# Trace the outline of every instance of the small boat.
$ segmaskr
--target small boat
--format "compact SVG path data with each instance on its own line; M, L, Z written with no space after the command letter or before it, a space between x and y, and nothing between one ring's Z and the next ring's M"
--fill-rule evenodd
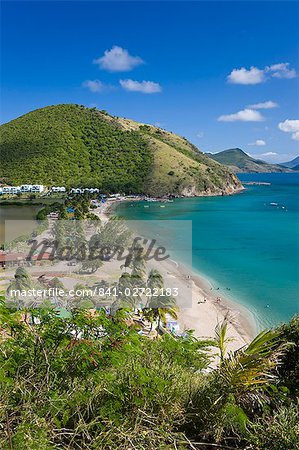
M273 206L277 206L278 204L279 203L271 202L270 205Z
M165 205L160 205L160 208L165 208Z
M144 208L149 208L149 205L144 205Z

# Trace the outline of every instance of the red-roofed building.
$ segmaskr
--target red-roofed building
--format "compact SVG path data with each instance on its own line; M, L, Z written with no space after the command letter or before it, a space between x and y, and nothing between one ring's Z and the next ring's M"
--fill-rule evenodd
M22 253L14 252L10 253L0 252L0 265L1 267L5 267L8 264L14 266L12 265L16 265L19 266L23 264L26 258L26 254Z
M0 267L1 267L5 268L7 265L12 266L19 266L23 265L28 262L30 262L34 264L37 264L42 261L50 261L52 260L51 253L45 252L43 254L39 254L33 255L30 259L26 253L16 252L0 252Z

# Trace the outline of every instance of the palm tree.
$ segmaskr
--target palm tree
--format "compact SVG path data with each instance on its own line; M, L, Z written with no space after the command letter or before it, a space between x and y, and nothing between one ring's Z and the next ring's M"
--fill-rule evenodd
M142 277L145 275L146 271L146 266L144 256L144 249L140 244L136 243L134 249L132 264L132 273L137 273Z
M288 344L284 341L280 332L275 330L263 331L249 344L233 352L226 353L227 341L226 335L227 323L227 317L222 325L217 326L218 336L216 340L220 349L220 363L218 367L210 371L209 381L203 390L197 392L198 397L193 400L197 406L191 414L194 421L199 420L202 426L207 423L213 424L209 432L213 434L216 443L220 442L224 431L230 430L234 436L247 432L248 416L257 410L261 410L263 405L271 400L268 390L276 378L276 370ZM199 414L198 408L204 408L205 414Z
M274 370L285 351L287 344L282 342L280 332L276 330L267 330L262 332L247 346L243 347L236 351L229 353L227 357L223 359L219 371L220 377L229 388L237 401L245 401L250 400L259 403L264 396L264 387L268 384L275 378Z
M156 288L161 289L164 287L164 282L163 277L158 270L154 269L152 269L149 275L147 282L147 286L152 290Z
M158 330L160 329L161 323L165 325L167 322L167 314L174 318L176 320L178 317L178 309L176 306L175 300L171 297L166 297L162 295L156 295L152 295L149 301L147 307L143 311L144 317L148 319L151 323L151 332L152 330L153 321L158 320ZM161 294L164 287L164 282L163 277L160 272L153 268L150 273L147 282L147 287L151 289L152 292L155 289L161 290Z
M232 341L233 339L227 337L227 331L229 318L228 314L226 314L222 322L217 324L215 330L215 336L216 346L218 347L220 354L220 366L223 362L226 354L227 348L228 343Z
M155 290L161 290L161 295L153 295L151 296L147 306L143 311L143 316L151 322L151 330L152 332L153 322L157 320L158 322L158 330L160 329L161 323L165 325L167 322L167 314L169 314L173 319L177 320L178 316L178 309L175 302L174 298L170 297L166 297L162 295L162 291L164 287L164 282L163 277L159 271L155 269L152 269L147 280L147 287L151 289L152 293Z
M177 320L178 316L178 308L174 306L168 305L170 306L154 307L156 306L150 304L149 307L143 309L143 315L151 324L150 332L151 331L152 331L154 321L158 321L158 325L157 327L159 331L161 324L161 322L164 326L167 322L167 314L171 316L173 319Z
M27 291L34 289L44 289L44 285L38 280L34 280L28 272L22 267L18 267L15 273L14 278L11 282L6 291L7 296L7 300L12 303L13 306L19 309L30 308L34 305L37 300L39 304L42 298L37 295L27 295L30 293Z
M16 271L14 276L15 280L13 281L15 289L21 290L25 290L31 288L33 285L33 281L31 277L25 269L21 267L18 267Z
M126 257L124 264L120 266L121 269L125 269L125 273L129 267L130 268L131 268L133 256L132 257L132 253L128 253L128 255Z
M136 304L136 298L133 294L133 288L131 276L128 272L123 272L118 281L118 301L119 305L122 305L119 307L126 308L131 308L131 309L135 308Z

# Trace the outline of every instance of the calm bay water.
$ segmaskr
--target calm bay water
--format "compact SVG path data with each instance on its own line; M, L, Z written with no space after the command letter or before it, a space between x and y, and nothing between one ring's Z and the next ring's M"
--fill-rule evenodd
M21 234L26 234L32 232L36 225L34 221L37 213L41 206L36 205L30 206L26 205L22 206L18 205L0 205L0 244L4 243L5 237L5 221L16 221L14 225L13 222L10 222L10 237L13 238L17 237ZM22 221L22 228L20 232L20 226L17 221Z
M219 288L220 294L245 305L251 310L260 327L272 325L291 318L294 314L299 312L299 173L291 174L243 174L238 177L244 182L252 181L271 182L270 186L259 185L247 186L245 191L235 196L183 199L178 199L171 203L166 203L165 208L161 208L159 203L146 203L150 207L144 208L145 202L121 204L117 210L117 214L133 220L192 220L193 226L192 244L193 270L198 271L209 278L215 288Z

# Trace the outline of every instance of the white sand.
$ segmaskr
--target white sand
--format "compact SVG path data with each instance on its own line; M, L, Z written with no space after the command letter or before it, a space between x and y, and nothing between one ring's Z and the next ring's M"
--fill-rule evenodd
M193 329L196 337L213 337L217 323L222 322L227 313L229 318L228 337L232 339L228 346L228 350L235 350L247 344L256 334L256 327L252 316L246 308L225 298L218 291L213 289L209 282L203 277L196 274L181 264L168 259L166 260L157 262L152 260L147 263L149 269L156 268L161 273L164 278L165 286L172 288L176 287L185 298L181 298L183 305L188 305L188 307L180 306L179 317L181 330ZM109 208L113 202L106 202L97 210L93 210L104 222L108 220L109 216ZM221 301L217 303L217 297L221 297Z

